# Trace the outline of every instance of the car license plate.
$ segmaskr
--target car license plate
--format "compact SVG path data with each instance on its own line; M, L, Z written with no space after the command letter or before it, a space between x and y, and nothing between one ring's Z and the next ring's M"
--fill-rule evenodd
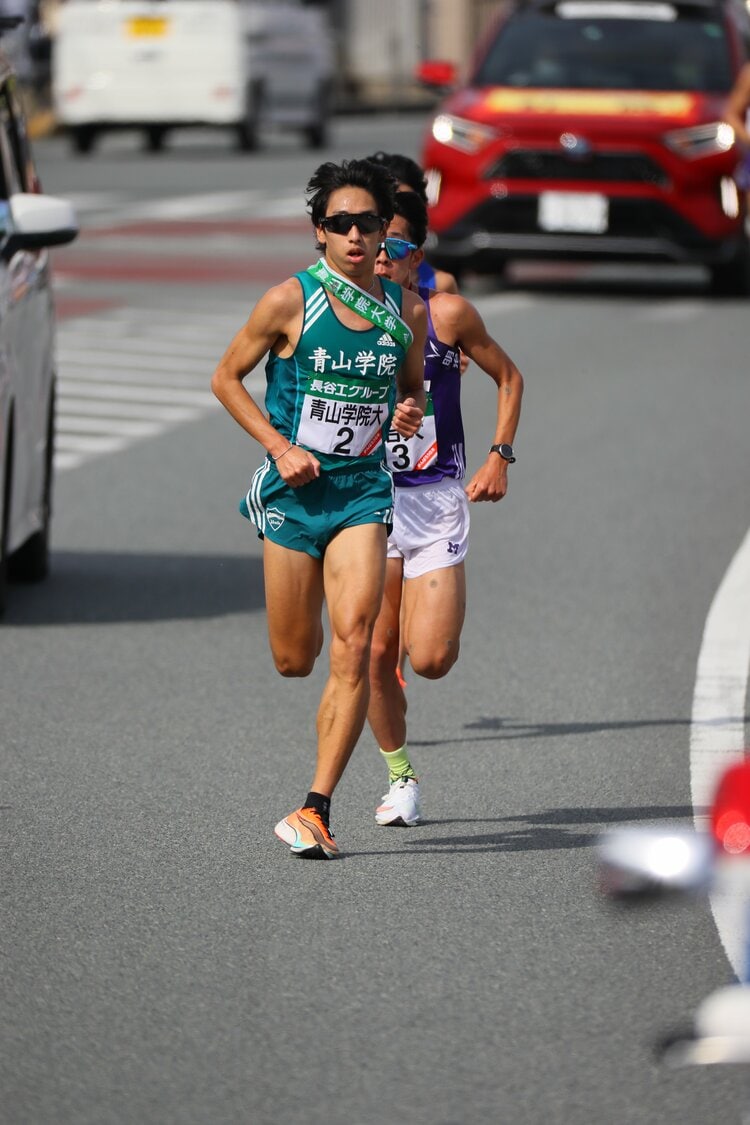
M547 231L589 233L602 233L608 229L608 200L606 196L595 193L544 192L539 195L538 208L538 223L540 228Z
M163 17L157 17L143 16L141 17L133 17L126 22L126 32L128 36L138 38L147 38L162 37L168 33L169 25L169 20Z

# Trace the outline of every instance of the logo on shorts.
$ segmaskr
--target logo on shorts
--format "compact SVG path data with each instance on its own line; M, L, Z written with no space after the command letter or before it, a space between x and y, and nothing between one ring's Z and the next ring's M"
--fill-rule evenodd
M456 555L459 553L460 543L448 541L447 549L447 553Z
M282 512L275 508L270 508L266 510L266 520L273 530L277 531L281 527L285 520L285 513Z
M377 341L377 344L381 346L394 346L395 342L393 338L386 332L381 335Z

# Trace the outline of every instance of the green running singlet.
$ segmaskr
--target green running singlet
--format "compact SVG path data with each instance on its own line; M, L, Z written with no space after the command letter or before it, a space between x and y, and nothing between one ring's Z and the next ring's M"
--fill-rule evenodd
M292 356L283 359L271 353L266 364L266 404L272 426L292 442L314 453L325 470L373 467L384 460L385 441L396 401L396 375L405 358L405 349L386 331L362 319L363 330L348 329L335 315L325 288L305 270L295 275L302 287L304 296L304 320L301 334ZM401 287L381 277L385 305L400 317L402 292Z

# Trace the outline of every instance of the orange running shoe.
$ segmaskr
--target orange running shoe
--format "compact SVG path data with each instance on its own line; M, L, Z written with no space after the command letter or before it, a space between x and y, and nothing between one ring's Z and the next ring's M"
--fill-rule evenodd
M332 859L338 857L339 851L332 832L325 824L318 812L311 808L299 808L277 823L274 830L277 837L289 845L292 852L299 857L317 859Z

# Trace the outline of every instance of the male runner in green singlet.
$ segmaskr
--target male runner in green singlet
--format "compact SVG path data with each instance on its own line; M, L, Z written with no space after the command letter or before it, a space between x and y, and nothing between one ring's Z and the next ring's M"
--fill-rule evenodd
M383 460L389 427L408 437L419 431L425 403L422 372L427 317L421 298L374 274L378 246L393 215L393 185L388 173L364 160L322 164L308 183L308 206L322 258L308 269L267 291L232 341L212 377L212 390L238 423L266 449L267 457L255 474L241 509L255 524L263 543L266 602L270 645L277 670L284 676L308 676L323 645L322 609L325 598L330 622L330 670L317 715L317 761L311 787L302 806L277 823L275 833L300 857L333 858L339 853L329 822L331 797L363 728L369 700L368 666L372 634L383 594L387 538L392 520L392 480ZM267 354L266 417L242 383Z

